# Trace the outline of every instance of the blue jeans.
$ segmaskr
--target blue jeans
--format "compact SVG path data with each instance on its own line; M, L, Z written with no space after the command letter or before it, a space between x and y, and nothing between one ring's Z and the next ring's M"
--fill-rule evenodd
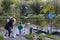
M21 30L19 30L19 37L21 34Z

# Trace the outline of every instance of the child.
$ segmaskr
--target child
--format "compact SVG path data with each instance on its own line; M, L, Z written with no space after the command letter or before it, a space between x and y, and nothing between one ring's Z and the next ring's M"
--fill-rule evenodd
M21 34L21 30L23 29L23 25L22 27L21 23L19 23L18 27L19 33L19 37Z

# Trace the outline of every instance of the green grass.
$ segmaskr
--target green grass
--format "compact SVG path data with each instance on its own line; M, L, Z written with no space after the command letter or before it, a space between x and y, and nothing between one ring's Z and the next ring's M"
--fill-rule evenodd
M51 35L47 35L47 37L52 39L59 40L60 40L60 38L56 37L58 36Z
M46 37L46 35L38 34L36 35L40 38L42 38Z
M4 40L4 38L0 33L0 40Z
M53 35L49 34L44 35L40 34L36 34L39 38L43 38L46 37L56 40L60 40L60 38L57 37ZM27 38L30 39L32 39L32 38L34 34L29 34L24 36Z
M25 35L25 36L27 39L31 39L33 35L34 34L27 34L29 35Z

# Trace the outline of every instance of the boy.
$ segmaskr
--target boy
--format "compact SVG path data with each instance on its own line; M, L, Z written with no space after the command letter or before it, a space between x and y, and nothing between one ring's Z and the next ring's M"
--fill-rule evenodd
M19 23L18 27L19 33L19 37L21 34L21 30L23 29L23 25L22 27L21 23Z

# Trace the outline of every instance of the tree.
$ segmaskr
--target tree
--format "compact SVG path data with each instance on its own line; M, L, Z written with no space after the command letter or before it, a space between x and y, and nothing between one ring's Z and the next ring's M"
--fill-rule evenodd
M60 8L60 4L59 6L60 2L59 0L52 0L51 4L54 6L55 12L54 12L56 15L57 17L57 13L58 15Z
M22 4L19 6L19 8L21 12L20 12L22 16L28 16L29 12L29 8L28 5Z
M35 14L39 14L42 8L41 8L39 3L38 2L34 2L36 3L30 5L30 7L34 12Z
M10 9L10 5L13 3L9 0L3 0L1 5L3 9L3 11L8 12Z
M21 11L21 13L23 16L26 11L25 5L21 5L21 9L20 7Z

